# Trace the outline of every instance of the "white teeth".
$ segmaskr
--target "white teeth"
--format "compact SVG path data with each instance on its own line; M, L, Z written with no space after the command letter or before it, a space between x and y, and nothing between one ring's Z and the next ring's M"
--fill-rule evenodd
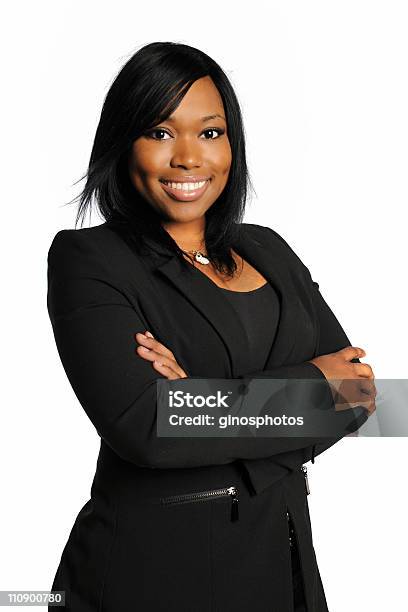
M206 181L202 181L193 183L176 183L174 182L162 181L173 189L175 189L185 191L194 191L201 188L205 185Z

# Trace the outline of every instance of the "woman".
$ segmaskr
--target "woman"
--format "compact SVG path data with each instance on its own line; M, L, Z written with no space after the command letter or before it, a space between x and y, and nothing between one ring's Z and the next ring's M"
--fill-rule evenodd
M365 351L352 346L301 260L275 231L259 225L242 223L248 180L241 113L232 86L219 66L201 51L179 43L152 43L135 53L117 75L104 101L77 220L95 197L105 222L97 227L58 231L48 253L48 308L60 357L74 391L102 440L90 498L76 517L51 589L65 591L67 609L79 612L147 610L202 611L324 611L327 607L313 546L303 465L341 438L169 438L156 435L156 381L194 378L240 380L250 377L315 379L323 382L332 402L328 379L373 379L371 367L358 361Z

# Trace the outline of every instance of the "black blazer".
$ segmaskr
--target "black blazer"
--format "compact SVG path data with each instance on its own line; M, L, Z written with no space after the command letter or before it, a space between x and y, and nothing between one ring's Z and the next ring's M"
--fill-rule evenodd
M246 372L244 367L247 341L242 324L226 297L207 276L194 267L187 276L176 256L151 242L149 256L136 255L124 233L107 221L98 227L59 231L53 239L48 256L48 309L60 358L76 396L101 437L101 446L91 499L102 489L104 502L109 506L111 493L124 473L143 474L144 483L166 474L199 473L203 467L240 465L254 494L260 494L273 484L284 479L340 439L320 440L284 438L246 438L198 439L156 437L156 380L163 377L149 363L135 353L136 344L134 333L148 330L171 351L189 377L215 379L256 377L285 378L325 378L319 368L307 361L315 356L336 351L350 345L348 338L321 294L308 269L280 235L270 228L252 224L242 224L241 236L234 249L272 283L279 295L281 308L277 334L263 372ZM128 495L129 481L123 489ZM61 565L59 579L64 571Z

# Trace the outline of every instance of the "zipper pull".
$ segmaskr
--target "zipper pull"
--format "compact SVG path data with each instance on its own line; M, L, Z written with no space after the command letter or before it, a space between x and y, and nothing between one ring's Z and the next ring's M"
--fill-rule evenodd
M238 505L237 488L233 486L227 489L229 495L231 495L232 506L231 507L231 521L237 521L239 517L238 509Z
M308 478L307 472L307 468L306 466L302 466L303 476L304 474L306 488L307 494L308 495L310 494L310 490Z

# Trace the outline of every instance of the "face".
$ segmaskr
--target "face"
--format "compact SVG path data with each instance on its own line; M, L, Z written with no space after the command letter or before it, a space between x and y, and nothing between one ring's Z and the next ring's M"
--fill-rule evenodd
M227 182L232 159L223 104L219 93L210 77L204 77L194 82L173 114L165 120L134 141L129 158L129 176L135 188L163 219L172 222L189 222L201 218L221 194Z

